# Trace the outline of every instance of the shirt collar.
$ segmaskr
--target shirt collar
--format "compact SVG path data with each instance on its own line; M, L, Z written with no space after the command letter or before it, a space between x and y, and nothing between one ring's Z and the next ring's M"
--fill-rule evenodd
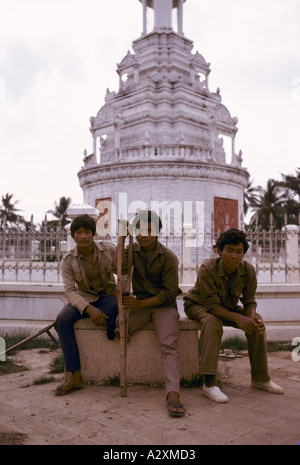
M101 253L104 249L101 243L96 243L98 242L93 241L93 245L94 247L93 252L94 254L98 254L99 250ZM71 251L71 255L75 256L73 257L78 257L83 256L79 251L77 245L76 245L74 249Z
M155 248L152 250L151 250L150 254L156 254L154 255L164 254L165 252L163 245L157 240ZM134 246L134 250L138 252L146 253L148 253L143 250L138 242L135 242Z
M226 274L224 270L222 262L222 258L221 257L216 259L217 261L217 265L218 275L221 276L226 276ZM237 269L239 276L243 276L245 273L244 266L244 262L242 261L239 265Z

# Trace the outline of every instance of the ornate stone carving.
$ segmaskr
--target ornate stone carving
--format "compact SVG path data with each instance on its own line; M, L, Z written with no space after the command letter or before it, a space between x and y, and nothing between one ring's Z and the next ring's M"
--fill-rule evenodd
M242 166L242 154L232 154L232 162L227 165L223 143L219 138L222 134L231 138L233 142L237 131L237 117L232 118L229 111L222 101L219 87L215 93L210 92L208 84L210 65L198 51L192 54L193 42L175 31L158 27L150 33L144 34L132 43L134 53L128 52L117 66L120 84L118 92L111 92L107 89L104 106L99 110L96 116L90 118L91 130L94 140L108 133L105 143L101 143L101 163L97 164L97 153L84 157L84 165L78 175L85 196L90 199L89 190L105 189L106 195L113 197L114 191L121 184L128 181L126 188L131 189L133 185L142 187L146 191L145 186L155 180L162 180L161 185L169 192L176 179L187 185L193 180L193 186L198 186L191 195L199 196L197 189L202 192L203 200L212 205L211 198L220 187L238 200L241 208L243 203L242 192L247 183L248 173ZM147 4L154 8L157 3L147 0ZM94 152L98 151L99 139L94 145ZM127 74L127 82L122 81L123 74ZM159 198L161 192L157 191L155 195ZM211 188L203 188L203 183ZM180 5L174 0L174 5Z
M225 182L229 182L244 187L247 185L248 174L246 170L238 169L232 166L226 167L217 164L189 163L183 161L179 163L181 164L168 162L162 163L154 161L145 162L141 161L137 164L133 163L127 164L118 164L107 166L103 166L99 165L90 169L82 169L79 176L81 188L96 182L99 178L103 182L112 181L126 178L135 180L152 177L173 178L193 178L194 180L207 179Z

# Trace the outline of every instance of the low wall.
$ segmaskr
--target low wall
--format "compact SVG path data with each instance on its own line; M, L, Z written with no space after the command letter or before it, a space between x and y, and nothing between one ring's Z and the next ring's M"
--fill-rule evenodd
M35 331L54 321L65 303L62 283L33 283L11 282L0 282L0 329L6 331L22 328ZM268 340L290 341L295 337L300 337L300 284L260 284L257 289L258 310L264 319L267 327ZM224 327L224 337L239 333L243 335L242 331ZM180 314L184 316L182 296L177 299ZM192 286L181 286L184 293Z
M95 326L90 319L84 319L75 323L74 327L80 355L81 365L81 371L85 382L90 381L98 382L107 381L119 375L120 371L120 340L116 338L112 341L107 339L105 329ZM160 349L159 343L152 323L131 337L126 349L126 376L128 383L140 383L144 384L153 383L164 383L164 375L162 367ZM199 375L198 334L199 326L198 324L182 316L180 320L180 334L178 344L178 348L180 356L181 378L186 380L190 380Z
M62 284L42 283L0 282L0 329L6 331L14 330L16 328L24 328L35 331L40 329L55 320L58 313L63 307L66 301L64 296Z

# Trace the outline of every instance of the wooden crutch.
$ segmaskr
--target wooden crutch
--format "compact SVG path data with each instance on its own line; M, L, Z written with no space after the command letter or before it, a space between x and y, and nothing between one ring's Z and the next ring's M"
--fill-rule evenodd
M43 333L47 333L47 334L56 345L57 343L57 342L53 335L50 333L50 329L54 327L55 326L55 322L54 322L49 325L45 327L37 332L27 337L23 340L10 347L0 354L0 356L1 356L20 347L20 346L33 339L43 334Z
M126 352L127 340L128 324L127 311L123 304L122 279L122 262L124 250L123 242L120 241L120 231L119 234L119 239L117 257L117 289L118 309L119 319L120 341L120 393L121 397L127 397L127 389L126 366ZM132 253L133 237L130 233L129 237L128 260L127 280L125 294L130 295L132 272Z

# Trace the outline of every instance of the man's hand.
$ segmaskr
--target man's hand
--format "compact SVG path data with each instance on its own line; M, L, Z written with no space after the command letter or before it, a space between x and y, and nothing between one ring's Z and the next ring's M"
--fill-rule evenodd
M239 314L237 314L234 320L238 327L248 334L252 334L255 332L261 334L263 333L265 329L264 324L260 316L256 314L251 317L246 316Z
M97 326L107 326L107 320L108 318L103 311L91 305L88 305L87 309L86 307L86 312L92 320Z
M262 318L259 314L254 314L252 317L253 321L258 325L258 331L261 335L265 330L265 327L264 322Z
M127 308L134 308L136 309L141 307L142 305L140 304L144 301L136 299L136 297L132 295L128 295L130 296L124 296L123 299L124 306Z

